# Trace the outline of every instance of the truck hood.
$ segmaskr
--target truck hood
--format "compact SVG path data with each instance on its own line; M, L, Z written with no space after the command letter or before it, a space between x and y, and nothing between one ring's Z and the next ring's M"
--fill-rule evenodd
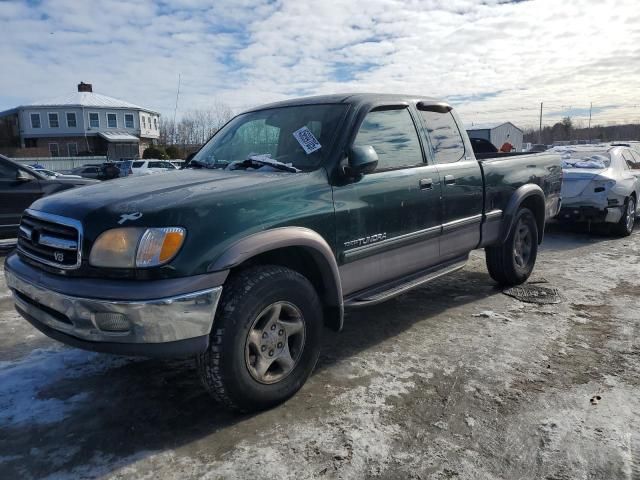
M185 207L191 205L210 206L211 202L241 192L246 195L255 187L278 182L286 183L309 174L280 172L256 172L213 170L202 169L194 170L189 169L175 172L159 173L147 176L134 176L102 182L77 189L68 190L36 201L30 208L84 221L88 215L94 213L103 217L106 224L110 223L109 218L120 218L121 215L139 212L146 215L161 212L166 212L175 206ZM74 183L74 179L69 179L69 183Z

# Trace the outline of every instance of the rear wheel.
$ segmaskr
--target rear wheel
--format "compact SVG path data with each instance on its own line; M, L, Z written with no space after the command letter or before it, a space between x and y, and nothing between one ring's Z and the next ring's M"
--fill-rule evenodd
M624 212L620 220L613 228L614 233L618 235L623 237L631 235L633 231L635 225L636 213L636 201L635 197L631 196L625 201Z
M538 230L536 221L532 212L526 208L521 208L517 214L506 241L503 244L485 248L486 263L490 276L501 285L517 285L525 282L532 273L537 258L538 238Z
M305 277L294 271L281 266L258 266L239 272L227 282L214 324L209 350L196 358L201 381L213 397L230 408L241 411L252 411L265 409L281 403L296 393L309 377L318 359L322 329L322 313L320 301L312 285Z

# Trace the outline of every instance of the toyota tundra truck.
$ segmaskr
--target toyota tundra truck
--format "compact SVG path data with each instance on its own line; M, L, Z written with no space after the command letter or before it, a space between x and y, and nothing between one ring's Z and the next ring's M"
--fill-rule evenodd
M172 357L195 356L201 381L215 399L240 412L270 408L295 394L310 375L318 359L323 328L341 330L346 309L372 306L463 268L472 250L484 248L489 275L501 286L525 283L533 270L546 221L559 211L562 175L560 155L543 153L476 159L462 123L450 105L432 98L399 95L351 94L302 98L258 107L234 117L210 139L184 169L143 178L131 177L56 194L36 201L22 214L17 250L6 258L5 275L19 313L45 335L74 347L113 354Z

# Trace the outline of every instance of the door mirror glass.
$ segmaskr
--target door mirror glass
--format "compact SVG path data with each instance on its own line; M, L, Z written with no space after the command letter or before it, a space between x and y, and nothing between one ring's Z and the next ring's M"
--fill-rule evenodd
M16 180L20 182L27 182L31 181L35 178L26 172L22 170L18 170L16 173Z
M349 156L349 165L350 173L357 175L367 174L373 172L377 167L379 159L374 147L370 145L360 145L358 146L354 146L350 149Z

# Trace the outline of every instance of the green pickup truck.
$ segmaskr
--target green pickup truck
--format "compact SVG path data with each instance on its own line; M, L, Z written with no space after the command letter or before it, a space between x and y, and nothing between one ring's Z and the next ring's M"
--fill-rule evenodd
M186 169L142 178L126 178L38 199L22 216L17 250L6 259L5 274L18 311L38 329L54 339L79 348L126 355L195 357L204 386L224 405L243 411L265 409L285 400L301 388L317 363L324 326L340 331L345 309L372 306L463 267L473 249L485 248L488 272L497 283L511 286L526 281L534 267L546 220L558 214L562 176L559 155L539 153L477 160L459 118L448 104L426 97L372 94L353 94L302 98L256 108L232 118L197 154Z

